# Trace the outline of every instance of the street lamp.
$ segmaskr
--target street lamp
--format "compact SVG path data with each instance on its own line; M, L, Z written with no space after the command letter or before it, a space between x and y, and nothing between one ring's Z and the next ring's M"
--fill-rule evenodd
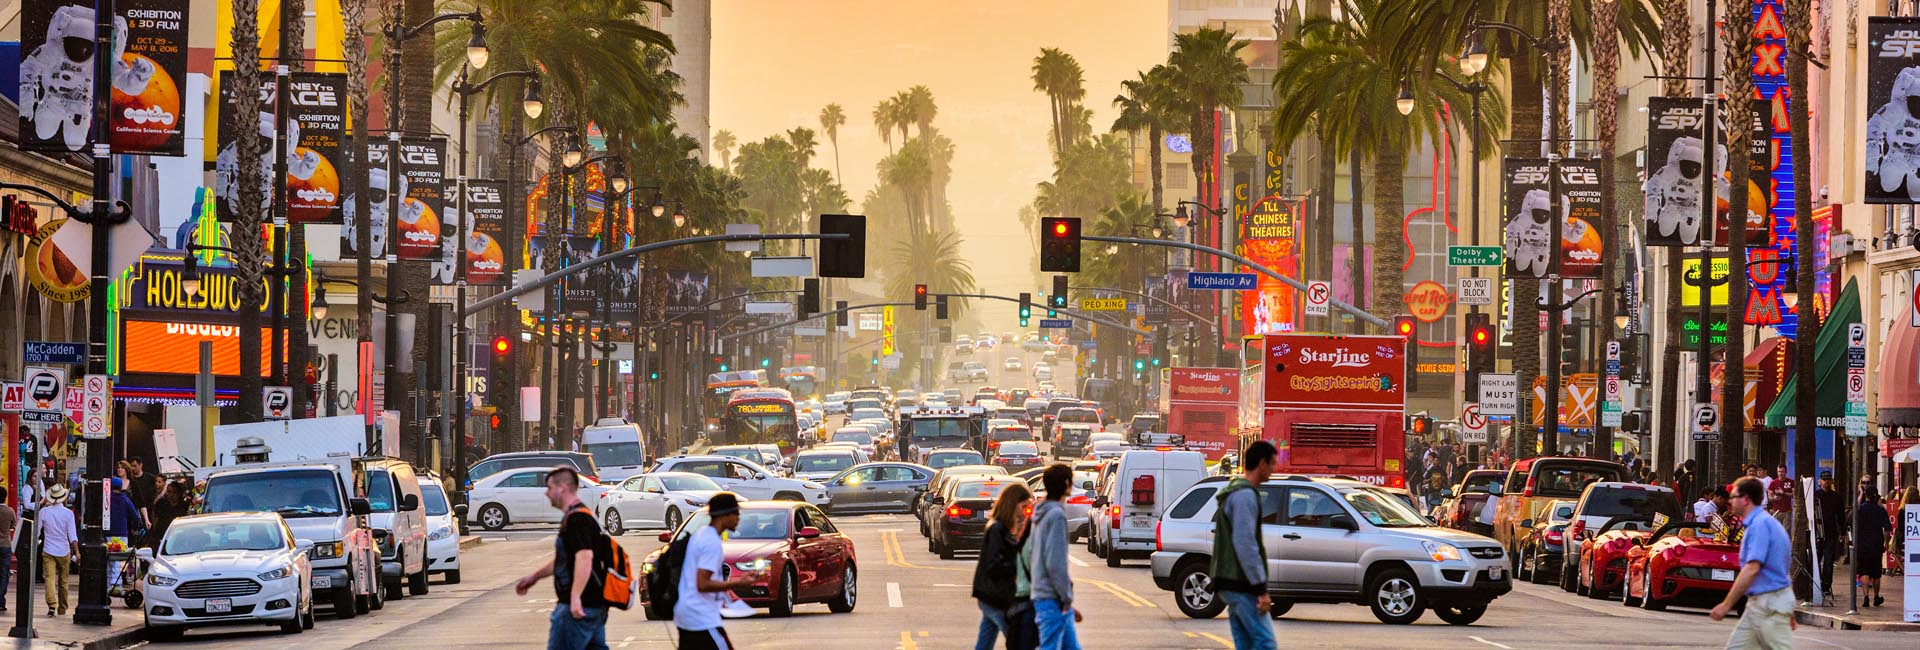
M523 98L522 105L524 114L531 120L539 118L544 112L544 101L541 82L539 76L535 76L530 79Z
M654 218L661 218L666 212L666 206L663 195L656 191L650 210L651 213ZM674 211L675 217L675 225L679 227L685 218L680 214L679 203L677 200Z
M1488 61L1488 56L1483 39L1477 31L1469 34L1465 49L1459 61L1459 69L1464 76L1474 76L1486 68Z
M1187 227L1191 220L1191 216L1186 207L1186 203L1183 201L1176 206L1176 211L1171 215L1170 219L1176 229L1183 229Z
M674 209L672 215L672 220L673 224L676 228L683 227L688 219L682 209L682 201L676 200ZM658 208L660 204L656 204L656 211ZM655 216L659 215L657 211Z
M1406 116L1410 115L1416 107L1416 103L1409 80L1403 78L1399 84L1399 89L1395 105L1397 110L1401 115Z
M567 148L565 150L562 157L562 167L571 168L581 167L584 152L580 145L577 137L569 139Z
M470 37L467 42L465 48L466 55L469 66L475 69L480 69L485 67L489 59L489 52L485 39L485 26L482 20L474 19L471 23Z

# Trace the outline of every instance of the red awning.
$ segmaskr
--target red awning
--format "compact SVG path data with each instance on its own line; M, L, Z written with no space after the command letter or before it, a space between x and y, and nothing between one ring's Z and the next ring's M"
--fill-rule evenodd
M1920 341L1920 329L1898 320L1889 329L1888 336L1881 346L1882 353L1877 374L1869 381L1869 392L1877 394L1877 425L1882 426L1920 426L1920 359L1916 359L1917 345Z
M1766 408L1772 405L1786 381L1792 374L1794 356L1794 343L1785 337L1776 336L1761 341L1746 356L1744 362L1747 369L1743 411L1748 428L1765 428L1763 416Z

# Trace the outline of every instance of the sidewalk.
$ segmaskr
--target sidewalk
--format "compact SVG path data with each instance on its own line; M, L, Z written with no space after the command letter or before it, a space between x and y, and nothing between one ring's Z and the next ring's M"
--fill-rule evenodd
M1902 582L1906 576L1888 575L1882 578L1882 597L1886 600L1882 606L1855 608L1848 605L1848 580L1851 576L1851 569L1842 563L1834 568L1834 593L1828 596L1829 606L1800 605L1797 609L1795 618L1799 624L1832 629L1880 631L1920 631L1920 623L1902 622L1904 586ZM1857 609L1855 614L1847 615L1849 609Z
M116 650L134 645L144 640L141 610L126 608L120 598L110 599L112 622L109 626L80 625L73 622L71 608L66 616L46 617L44 585L35 585L32 602L28 603L15 603L14 585L10 584L7 601L8 611L1 615L0 626L11 629L23 606L33 614L33 627L36 637L31 640L0 637L0 648L64 648L82 650ZM74 580L69 578L69 603L77 603L78 593Z

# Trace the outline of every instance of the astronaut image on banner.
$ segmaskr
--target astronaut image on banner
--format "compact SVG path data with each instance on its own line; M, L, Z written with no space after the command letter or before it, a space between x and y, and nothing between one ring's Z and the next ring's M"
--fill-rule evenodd
M1867 120L1865 162L1869 199L1879 198L1881 202L1920 203L1920 67L1908 67L1899 71L1893 82L1890 96L1886 102L1878 106Z
M1506 233L1507 241L1506 246L1511 256L1514 270L1527 276L1542 278L1549 275L1553 242L1552 226L1553 218L1550 196L1546 189L1532 189L1527 191L1521 203L1520 212L1508 224ZM1566 203L1563 198L1561 219L1565 219Z
M1701 205L1705 150L1699 137L1679 137L1674 140L1661 167L1650 176L1643 184L1648 231L1662 238L1668 238L1691 244L1700 241L1704 217ZM1718 170L1713 175L1716 197L1725 197L1729 186L1724 176L1726 156L1723 145L1717 145L1714 158Z
M384 255L387 235L388 195L390 184L387 170L381 167L372 167L364 170L368 175L371 248L369 255L376 258ZM358 253L355 245L357 219L355 197L349 194L342 203L343 224L342 231L342 250ZM403 196L408 186L403 175L399 186Z
M21 57L19 69L19 110L24 127L30 127L32 139L28 140L23 127L22 148L32 150L64 149L73 152L80 152L89 141L92 127L96 13L94 8L75 3L58 7L52 13L43 32L44 39ZM116 16L114 21L115 51L111 53L113 62L121 61L127 39L127 27L124 18ZM37 23L37 17L31 17L26 23ZM24 30L39 26L22 24ZM23 37L22 47L32 42Z

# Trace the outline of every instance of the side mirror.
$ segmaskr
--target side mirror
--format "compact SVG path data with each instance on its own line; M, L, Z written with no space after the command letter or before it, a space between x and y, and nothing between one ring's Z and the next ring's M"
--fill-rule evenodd
M1532 528L1534 523L1533 519L1523 519L1520 523L1521 528Z
M928 485L924 484L918 484L913 486L914 491L923 493L928 490Z
M364 498L355 497L349 500L349 510L352 515L361 516L370 514L371 510L370 502Z
M814 539L820 537L821 532L817 527L808 526L800 529L795 534L796 538L803 539Z
M664 493L663 487L655 486L648 486L644 491L648 493L653 493L657 494Z
M420 507L418 495L412 494L405 494L402 498L400 506L400 510L404 512L409 512L417 510Z
M1093 501L1091 505L1095 508L1103 508L1110 504L1106 496L1098 496Z
M1089 480L1090 481L1083 481L1080 487L1084 490L1088 490L1090 491L1094 489L1094 482Z
M658 540L663 543L671 543L674 530L669 530L660 533L658 536Z
M453 506L453 511L457 519L465 519L466 516L469 509L468 504L461 503L463 504L457 504Z
M763 472L757 472L753 475L755 480L764 480L768 478L767 474Z
M154 557L153 549L149 548L138 548L135 552L135 556L141 559L151 561ZM300 549L302 553L306 552L306 549L311 548L312 544L302 539Z
M926 498L927 502L934 505L939 505L944 503L944 498L938 495L933 495Z
M315 545L311 540L301 539L296 539L295 550L302 555L308 554ZM143 551L148 553L149 559L152 552L148 549L139 549L139 551Z
M1358 530L1358 526L1354 519L1349 515L1343 513L1331 516L1327 520L1329 527L1343 530L1351 532Z

